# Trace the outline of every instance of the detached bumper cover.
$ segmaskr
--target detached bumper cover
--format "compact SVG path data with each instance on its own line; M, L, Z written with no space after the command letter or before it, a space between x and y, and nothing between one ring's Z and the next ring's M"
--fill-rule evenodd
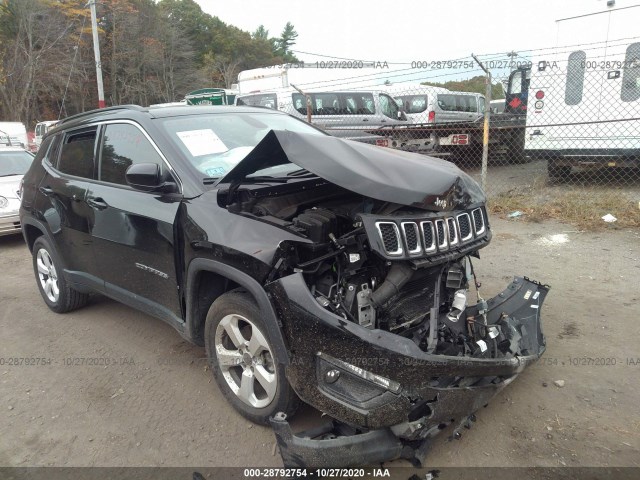
M299 466L353 466L401 457L410 458L410 449L420 461L419 454L427 440L451 424L457 425L454 435L470 425L476 411L488 404L491 399L529 365L537 361L546 348L540 320L540 309L550 287L522 277L516 278L502 293L487 301L487 325L501 325L501 330L510 332L507 338L497 337L504 349L506 341L515 354L500 358L456 357L425 353L411 340L380 330L370 330L336 316L324 309L313 299L300 275L290 275L272 284L271 295L279 311L287 337L296 339L287 373L290 383L303 400L342 423L354 427L359 434L332 439L315 439L307 432L297 436L292 434L285 419L276 419L272 422L285 464ZM477 316L480 306L467 307L466 315ZM370 443L369 435L374 436L375 449Z
M289 468L353 466L359 464L374 464L401 457L403 449L403 443L388 429L378 429L357 435L339 436L334 436L331 432L340 426L333 422L328 423L314 431L310 431L301 436L293 434L284 414L280 413L270 419L285 467ZM327 436L323 439L313 439L320 436Z

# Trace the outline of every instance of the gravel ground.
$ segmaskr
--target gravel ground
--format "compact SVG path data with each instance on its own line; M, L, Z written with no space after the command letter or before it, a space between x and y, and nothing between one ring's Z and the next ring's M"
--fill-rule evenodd
M629 169L590 169L582 167L575 167L565 181L557 183L549 184L547 172L547 162L543 160L534 160L520 165L499 164L490 162L487 169L487 182L486 191L489 197L509 192L533 194L535 198L554 196L575 188L586 188L603 195L618 191L624 192L632 200L640 201L640 171ZM462 162L456 163L480 183L481 175L481 169L478 162Z
M39 296L32 271L30 255L20 237L0 238L0 466L281 466L271 429L252 425L226 404L202 361L203 350L184 342L172 328L149 316L102 297L95 297L86 308L62 316L49 311ZM553 286L542 311L548 346L544 359L530 368L478 415L478 421L459 441L447 442L446 433L435 439L429 458L429 466L640 466L640 415L637 405L640 394L640 323L638 317L640 262L640 234L636 231L612 229L603 233L579 233L560 223L532 224L494 220L494 239L476 265L486 298L500 291L515 274L525 275ZM317 420L318 412L306 407L297 414L295 429ZM9 365L12 358L40 359L40 365Z

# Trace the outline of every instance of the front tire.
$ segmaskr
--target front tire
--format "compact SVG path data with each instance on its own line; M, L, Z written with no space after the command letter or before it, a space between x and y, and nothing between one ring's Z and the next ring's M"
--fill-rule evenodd
M221 296L212 304L207 315L205 327L205 346L210 367L215 380L226 399L239 413L252 422L267 425L271 416L278 412L283 412L290 416L294 414L300 401L286 379L285 370L269 337L258 308L250 295L244 292L230 292Z
M41 236L34 242L32 250L33 266L37 284L44 301L51 310L57 313L65 313L80 308L86 304L88 299L88 295L77 291L68 285L62 273L62 267L55 252L45 237Z

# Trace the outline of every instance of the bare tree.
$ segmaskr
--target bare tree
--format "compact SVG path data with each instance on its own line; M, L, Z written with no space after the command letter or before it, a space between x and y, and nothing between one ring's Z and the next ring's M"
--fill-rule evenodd
M9 0L3 4L1 13L4 24L1 55L2 65L0 71L0 97L2 101L1 111L3 118L21 120L29 125L32 114L32 104L38 93L38 87L42 86L38 76L52 64L51 60L59 55L58 48L62 48L68 33L73 25L67 22L64 16L54 12L45 12L41 9L42 3L37 0ZM6 24L11 27L7 32ZM64 63L68 66L68 61Z
M211 52L205 54L203 61L205 73L210 81L214 83L222 82L226 88L230 88L232 84L236 82L237 76L241 68L243 61L243 57L238 57L232 58L225 55L215 55Z

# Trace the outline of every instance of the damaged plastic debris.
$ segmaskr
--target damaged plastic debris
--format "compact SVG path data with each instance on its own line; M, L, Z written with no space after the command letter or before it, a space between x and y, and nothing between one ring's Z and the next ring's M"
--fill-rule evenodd
M522 216L525 214L521 211L517 210L513 212L512 211L509 215L508 213L508 218L517 218Z
M459 290L455 292L454 299L451 306L451 309L447 317L449 321L454 322L458 321L462 313L466 308L467 303L467 299L466 290Z
M364 461L368 463L380 463L402 457L403 446L399 439L387 428L379 429L361 433L352 428L333 420L313 429L294 434L287 420L287 415L279 411L270 420L283 461L285 468L353 466L361 465Z
M612 223L617 221L617 218L611 214L609 213L600 218L603 218L601 219L608 223Z

